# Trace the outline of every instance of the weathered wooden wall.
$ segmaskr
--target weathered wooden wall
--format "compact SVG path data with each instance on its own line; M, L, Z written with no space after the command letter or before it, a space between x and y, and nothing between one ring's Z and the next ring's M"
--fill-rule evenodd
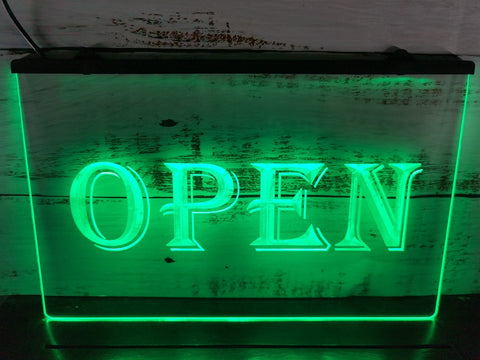
M97 2L92 9L81 2L64 4L57 1L39 2L29 1L11 4L22 22L41 46L70 46L204 48L351 51L382 51L393 45L405 48L413 52L452 52L463 55L476 54L480 40L476 19L480 13L480 6L474 1L457 2L419 1L415 2L395 1L388 2L374 1L351 7L346 1L330 2L265 2L221 3L215 2L198 4L187 1L177 2L160 7L155 1L144 1L141 6L126 1L112 9L111 2ZM38 282L29 212L16 93L16 84L9 72L9 61L18 56L3 50L0 59L0 125L2 140L0 144L0 214L3 225L0 229L1 246L0 251L0 293L9 294L39 293ZM480 209L480 161L477 137L480 132L477 116L480 112L480 76L473 76L467 118L455 213L448 257L444 292L451 294L479 292L480 254L480 226L475 219ZM26 48L4 13L0 11L0 48ZM405 294L413 295L421 293L420 289L406 287ZM362 294L379 295L378 289L367 289ZM339 290L327 294L331 296L345 294Z
M82 1L61 2L57 0L26 1L12 1L11 6L24 26L40 45L46 47L70 46L202 48L304 50L347 51L382 51L391 46L403 47L412 52L433 53L477 54L480 41L477 22L480 12L480 6L476 0L417 1L405 0L332 1L298 0L258 1L250 0L241 2L208 0L201 3L189 0L159 3L154 0L144 0L137 2L122 0L112 5L111 1L103 0L87 4ZM0 11L0 48L24 48L25 44L14 28L4 11Z

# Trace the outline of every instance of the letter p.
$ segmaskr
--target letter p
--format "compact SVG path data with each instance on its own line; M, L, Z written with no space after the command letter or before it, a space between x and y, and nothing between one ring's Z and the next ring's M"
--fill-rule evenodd
M173 214L174 222L174 238L167 245L173 251L202 251L204 250L195 239L194 228L194 214L203 214L214 213L227 210L233 206L238 199L239 191L238 180L234 174L237 184L237 197L234 203L229 206L226 206L232 197L234 189L234 185L232 177L228 171L221 167L215 165L198 163L196 164L174 163L166 163L165 165L172 171L173 179L173 202L163 206L160 211L164 215ZM208 177L215 180L217 185L217 191L214 197L202 202L194 202L193 185L195 176L201 176Z

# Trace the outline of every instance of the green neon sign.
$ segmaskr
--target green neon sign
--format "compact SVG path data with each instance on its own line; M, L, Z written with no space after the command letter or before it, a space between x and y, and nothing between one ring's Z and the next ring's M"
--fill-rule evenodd
M278 76L263 77L256 75L114 76L20 75L19 98L30 197L40 275L44 314L52 321L419 321L433 320L438 313L469 85L462 77L299 76L288 79ZM442 94L445 86L465 90L452 92L456 98L429 99L429 94ZM73 99L87 98L92 112L87 119ZM369 297L383 298L382 307L368 305ZM444 100L451 104L440 115L438 102ZM58 127L56 137L49 131L48 121ZM404 95L419 100L406 107ZM440 122L446 127L441 133L432 131ZM77 308L68 303L72 298L80 303ZM79 89L95 89L96 96ZM43 91L46 80L53 86ZM452 106L463 101L463 109ZM412 263L418 264L413 277Z
M100 162L88 165L75 177L70 190L70 205L73 218L80 232L99 248L110 251L126 250L137 244L145 236L150 216L150 206L148 200L148 193L140 176L132 169L127 169L115 163ZM229 210L237 203L240 193L239 178L219 166L210 164L183 164L165 163L173 174L173 202L163 206L160 211L163 215L172 214L174 218L174 238L167 245L173 251L204 251L203 247L194 239L194 214L211 214ZM331 246L317 226L315 230L312 223L300 237L288 239L275 238L275 228L280 229L280 211L293 211L306 219L307 207L307 190L299 189L292 198L281 198L281 178L287 176L301 177L309 184L316 187L327 170L324 164L271 164L252 164L261 174L260 199L253 200L247 207L250 213L260 212L260 237L250 244L258 251L328 251ZM395 213L391 208L376 173L384 167L377 164L345 164L352 172L352 186L347 231L345 238L335 246L335 250L371 250L360 239L360 212L362 196L361 189L365 191L365 197L384 241L389 251L403 251L408 217L408 207L413 177L422 171L420 163L411 164L390 164L397 176L397 189ZM122 180L126 189L128 205L128 212L126 228L122 235L115 239L106 239L97 226L93 208L93 195L95 182L100 176L112 175ZM193 176L207 176L216 181L217 191L213 198L202 202L194 202ZM227 206L233 194L234 183L232 174L237 184L237 191L234 202ZM190 176L190 200L187 180ZM274 193L278 182L278 196ZM89 207L85 199L89 197ZM144 196L148 202L144 206ZM277 218L278 227L274 226Z

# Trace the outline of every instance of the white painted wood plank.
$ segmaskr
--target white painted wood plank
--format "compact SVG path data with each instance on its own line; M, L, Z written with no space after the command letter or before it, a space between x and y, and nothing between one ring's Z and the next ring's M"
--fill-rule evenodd
M353 2L348 0L333 1L289 0L237 1L203 1L181 0L173 2L160 2L152 0L137 2L122 0L112 5L111 1L103 0L94 2L49 0L43 1L26 0L20 2L10 1L15 14L34 39L43 47L73 46L179 48L267 49L288 50L363 51L382 51L391 46L402 47L412 52L433 53L479 54L480 34L478 22L480 6L477 0L449 1L422 0L416 1L394 0L387 1L375 0ZM27 48L26 44L13 27L4 10L0 8L0 48Z

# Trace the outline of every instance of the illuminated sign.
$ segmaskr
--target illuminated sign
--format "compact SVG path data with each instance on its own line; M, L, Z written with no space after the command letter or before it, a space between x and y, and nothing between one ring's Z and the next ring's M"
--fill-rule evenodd
M105 250L126 250L138 243L144 236L150 220L150 207L147 190L140 176L131 168L127 169L114 163L103 162L88 165L75 177L70 192L70 204L73 218L80 232L98 247ZM172 214L174 218L174 238L167 245L173 251L202 251L205 249L195 240L194 227L194 215L216 213L228 210L237 203L240 193L240 185L237 176L218 166L210 164L193 164L167 163L166 166L173 172L173 202L163 206L160 211L163 215ZM275 234L276 221L280 229L280 211L294 211L305 219L307 210L307 190L301 189L290 199L281 197L281 178L287 176L300 177L315 188L327 170L324 163L294 164L258 163L252 165L261 172L260 198L252 201L248 206L250 213L259 211L260 215L260 237L250 244L258 251L328 251L331 245L325 238L320 229L311 223L303 235L289 239L280 239L280 233ZM363 192L387 248L391 251L404 251L404 246L411 187L413 177L422 171L418 163L411 164L389 164L395 171L397 179L397 190L395 211L392 210L377 174L384 167L377 164L348 164L344 165L352 172L352 185L346 237L336 245L336 250L370 250L360 237L359 231L361 218L360 211ZM128 211L126 227L123 233L116 239L106 239L96 224L93 206L93 196L95 183L99 177L108 175L121 179L125 187L128 204ZM203 202L194 202L193 176L205 176L215 180L217 191L213 198ZM230 202L234 189L234 181L235 177L237 191L234 202ZM188 178L192 187L189 194ZM275 190L279 186L277 195Z
M26 156L44 310L49 319L63 321L264 321L431 320L437 315L440 298L468 88L468 77L457 75L401 76L365 75L294 75L218 74L111 75L23 74L19 76Z

